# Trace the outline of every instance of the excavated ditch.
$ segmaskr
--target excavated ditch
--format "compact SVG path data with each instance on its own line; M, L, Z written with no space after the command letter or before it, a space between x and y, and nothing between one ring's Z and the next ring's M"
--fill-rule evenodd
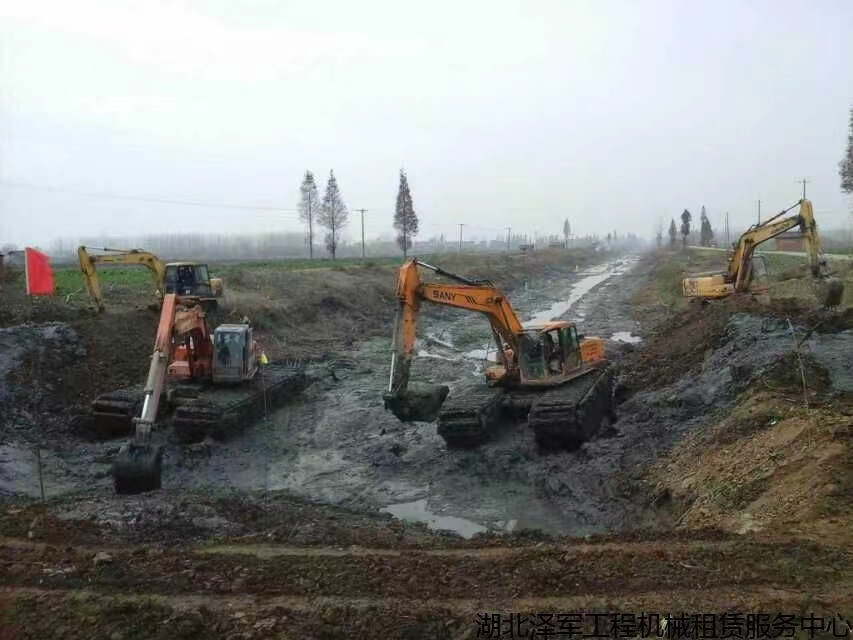
M643 521L648 511L642 485L634 484L631 474L641 464L657 457L686 433L709 423L731 406L740 390L792 352L792 337L787 323L747 314L734 314L714 347L675 383L634 393L619 406L615 434L589 443L576 452L542 455L537 452L531 432L522 426L507 425L491 442L473 451L448 451L434 424L402 424L383 408L382 395L388 378L390 339L368 341L346 359L311 370L315 380L304 396L228 442L168 451L163 480L166 490L184 489L219 494L233 491L289 492L310 501L331 503L359 510L379 511L469 536L479 532L536 529L555 534L584 535L628 529ZM604 336L616 365L632 355L644 333L631 314L633 295L647 278L634 257L613 261L547 284L549 295L533 287L512 297L524 321L565 316L578 322L581 334ZM462 312L424 308L411 380L449 386L455 394L480 386L489 333L486 321ZM74 446L42 453L46 492L49 496L89 487L65 512L69 515L121 522L132 521L141 505L157 511L157 497L116 503L112 498L106 463L119 442ZM853 391L853 375L843 354L853 347L851 331L812 336L802 347L828 372L832 387ZM37 496L32 451L8 441L1 449L3 491ZM228 533L228 522L198 513L193 525L210 534Z

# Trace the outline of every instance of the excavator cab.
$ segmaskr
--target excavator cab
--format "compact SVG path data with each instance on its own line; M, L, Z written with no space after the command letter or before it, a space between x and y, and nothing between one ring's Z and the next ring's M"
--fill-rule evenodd
M164 281L164 294L174 293L180 296L190 296L204 298L212 298L213 294L207 265L194 263L171 263L166 265Z
M553 322L544 326L527 328L520 335L519 377L522 384L558 384L572 378L585 369L586 362L604 359L603 348L594 338L587 342L581 339L574 324L566 322Z
M257 371L259 366L255 352L255 344L251 326L244 324L222 324L216 328L213 337L213 359L212 378L215 383L239 383L253 378Z

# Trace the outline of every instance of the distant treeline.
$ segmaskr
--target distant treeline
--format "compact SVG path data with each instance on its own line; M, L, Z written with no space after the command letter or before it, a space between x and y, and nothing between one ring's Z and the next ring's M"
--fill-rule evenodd
M94 249L141 249L152 252L165 260L187 259L226 260L251 260L302 259L309 257L309 250L304 233L268 233L235 235L211 234L172 234L118 237L114 236L90 236L77 240L59 240L44 249L56 263L73 262L76 258L76 249L81 244ZM568 244L559 236L540 236L535 238L522 234L512 236L487 240L463 240L461 248L463 252L483 252L521 249L526 246L541 248ZM428 239L416 240L411 252L434 253L460 250L458 239L435 236ZM401 250L394 240L382 241L375 240L365 242L364 255L368 257L391 257L401 255ZM362 246L360 241L339 244L336 253L338 258L362 257ZM580 247L593 245L598 240L595 236L569 239L568 245ZM324 246L314 243L314 259L328 257Z

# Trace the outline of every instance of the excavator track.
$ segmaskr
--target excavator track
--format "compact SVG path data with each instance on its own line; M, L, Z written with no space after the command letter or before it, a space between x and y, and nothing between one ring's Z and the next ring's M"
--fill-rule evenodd
M108 439L130 435L133 431L133 419L139 412L143 397L141 391L126 389L121 389L99 395L90 405L90 412L82 420L79 429L95 439Z
M537 443L542 450L575 450L599 433L602 427L616 420L613 404L614 377L610 367L603 369L595 369L584 375L541 394L532 402L528 418L528 426L533 429Z
M307 384L307 377L302 366L269 365L250 384L240 387L210 387L201 390L196 398L177 398L171 418L174 440L183 444L199 442L209 437L215 440L223 441L282 405L293 395L304 389Z
M455 397L448 398L438 415L437 432L445 441L449 448L473 448L485 442L503 414L502 402L505 394L502 388L485 387L466 391Z

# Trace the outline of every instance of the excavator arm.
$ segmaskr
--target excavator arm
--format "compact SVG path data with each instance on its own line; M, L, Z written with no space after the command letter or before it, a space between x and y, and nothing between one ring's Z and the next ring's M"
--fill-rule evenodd
M172 339L175 326L178 300L175 294L166 294L164 298L143 397L142 408L139 416L134 418L135 430L133 438L119 454L113 465L112 473L116 492L120 494L130 494L154 490L160 487L162 459L163 452L162 447L153 445L150 441L150 434L155 423L172 353Z
M400 268L396 290L399 305L395 322L392 343L392 359L388 390L385 396L385 407L409 419L430 421L429 417L438 409L449 391L445 387L417 393L411 392L408 387L420 304L424 301L481 313L487 317L495 336L518 353L517 336L522 330L522 325L505 296L488 280L472 280L446 271L413 257ZM423 283L417 267L423 267L459 283L455 284Z
M728 266L728 277L736 292L742 292L748 289L752 277L751 266L753 254L757 246L795 227L799 227L805 240L811 273L815 277L824 277L826 264L822 254L811 202L804 199L766 221L747 230L740 238ZM801 209L797 215L777 220L777 219L799 205Z
M175 324L177 301L175 294L167 294L164 298L151 361L144 391L142 408L140 416L134 419L137 437L142 440L147 438L155 422L172 352L172 337Z
M138 249L130 250L101 248L100 251L112 252L108 254L90 254L87 246L80 246L77 251L80 266L90 298L100 312L104 310L104 301L95 265L98 263L107 264L140 265L146 267L151 273L157 290L161 292L165 275L165 264L154 254Z

